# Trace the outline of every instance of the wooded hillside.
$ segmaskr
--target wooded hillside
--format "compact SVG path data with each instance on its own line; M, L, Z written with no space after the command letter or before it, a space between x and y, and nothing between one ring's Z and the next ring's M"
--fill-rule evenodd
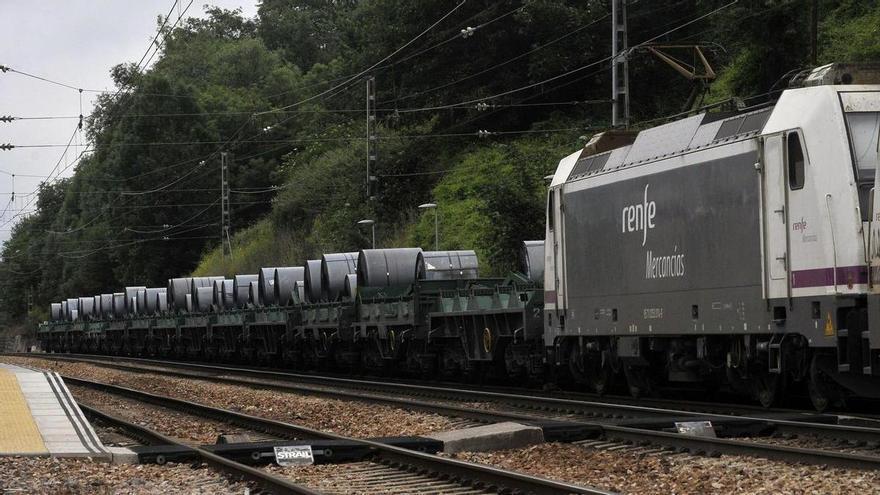
M518 241L543 237L544 176L552 172L560 158L580 148L591 134L607 127L610 114L610 9L608 1L560 0L448 1L428 0L263 0L257 19L243 19L238 12L211 8L208 19L191 19L169 31L159 60L144 73L128 62L111 69L120 93L105 95L86 123L93 150L81 159L72 177L42 187L34 214L19 222L2 251L0 309L14 319L45 319L49 303L65 295L110 293L126 285L163 286L168 278L193 272L204 275L255 272L258 267L298 264L323 252L351 251L369 246L369 230L356 227L358 219L375 219L378 246L433 245L434 215L416 208L429 200L439 205L441 249L477 248L486 274L502 274L513 266ZM704 0L659 1L631 0L628 4L629 42L699 43L720 76L697 102L767 94L791 70L810 66L810 1L744 0L737 2ZM880 7L876 1L819 1L818 63L880 61ZM683 111L693 85L644 49L635 49L629 63L634 126ZM366 137L365 80L375 77L377 155L374 200L365 197ZM220 152L229 152L232 258L220 253Z

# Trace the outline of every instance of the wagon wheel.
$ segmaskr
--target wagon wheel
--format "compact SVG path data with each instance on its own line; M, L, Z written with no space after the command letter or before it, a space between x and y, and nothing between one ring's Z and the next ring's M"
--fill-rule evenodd
M840 389L836 382L824 371L821 364L821 360L830 358L819 353L814 353L811 360L807 386L810 399L815 409L820 412L824 412L829 406L836 405L842 405L843 400Z

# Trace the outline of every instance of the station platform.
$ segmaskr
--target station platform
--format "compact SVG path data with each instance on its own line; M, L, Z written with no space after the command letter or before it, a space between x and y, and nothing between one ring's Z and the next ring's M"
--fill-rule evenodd
M85 417L62 380L57 373L41 371L0 363L0 456L36 456L109 458L110 455Z

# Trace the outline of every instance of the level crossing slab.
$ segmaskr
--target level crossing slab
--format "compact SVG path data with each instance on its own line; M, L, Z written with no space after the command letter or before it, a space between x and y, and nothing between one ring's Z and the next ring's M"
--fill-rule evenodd
M57 373L31 369L18 366L0 363L0 456L6 455L68 457L84 457L109 458L109 453L79 408L63 381Z

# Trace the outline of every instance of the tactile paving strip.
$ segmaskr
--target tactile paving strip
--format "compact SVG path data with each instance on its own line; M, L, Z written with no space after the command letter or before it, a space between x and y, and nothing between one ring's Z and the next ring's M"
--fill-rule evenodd
M32 416L15 374L0 368L0 454L48 454L47 450L38 427Z

